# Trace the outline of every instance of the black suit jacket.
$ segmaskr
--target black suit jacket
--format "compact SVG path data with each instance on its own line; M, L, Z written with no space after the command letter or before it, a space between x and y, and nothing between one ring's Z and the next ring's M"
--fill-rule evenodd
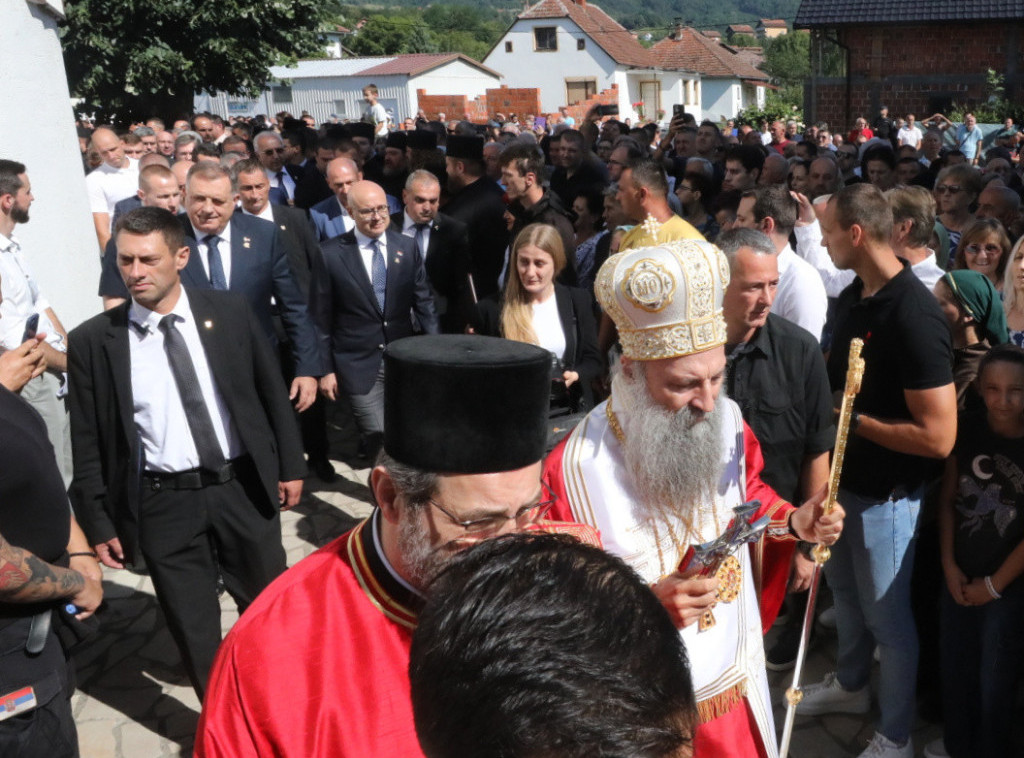
M229 290L244 295L268 338L276 343L271 316L271 296L276 302L286 331L290 339L295 359L297 376L322 376L326 370L320 352L315 328L309 314L306 298L292 273L285 245L277 228L269 221L235 212L231 218L231 264ZM181 275L182 284L194 289L211 289L210 279L200 257L190 221L186 215L182 222L191 255Z
M412 315L414 311L421 331L438 334L439 329L429 285L422 260L416 250L413 240L389 229L386 233L387 273L384 313L379 307L353 231L323 242L313 272L311 304L320 332L323 353L330 356L341 387L348 394L366 394L373 387L386 345L392 341L414 334Z
M280 205L271 205L271 212L286 248L286 255L294 278L303 296L308 302L311 272L314 261L319 254L319 247L314 229L308 215L301 209Z
M428 279L433 290L445 299L446 305L439 317L443 330L448 333L462 333L468 319L468 276L470 272L470 258L467 227L464 223L439 212L431 224L429 241L424 263ZM400 234L405 223L405 210L391 215L392 230Z
M574 386L578 411L588 410L593 404L592 380L601 374L603 367L598 342L592 295L585 290L555 283L555 298L566 345L563 361L565 369L577 372L581 378ZM495 294L481 300L476 306L473 326L476 333L488 336L501 337L501 304L500 295Z
M135 427L128 330L129 302L97 315L73 330L73 345L69 336L69 399L75 476L69 493L77 516L92 545L118 536L129 560L137 561L141 472L145 467L140 439ZM279 507L278 482L303 478L306 472L300 434L275 355L254 315L243 297L233 293L191 289L187 293L193 314L199 322L212 324L199 332L210 368L248 454L252 457L260 477L260 493L253 495L255 504L267 516Z
M301 165L285 164L283 169L291 178L295 185L294 193L298 194L298 187L304 176L305 170ZM287 204L288 197L284 190L276 186L270 187L270 199L273 204ZM290 200L295 201L294 195Z
M314 163L308 166L303 176L296 184L295 197L295 207L308 211L308 209L325 199L330 197L334 194L327 183L325 175L321 173Z

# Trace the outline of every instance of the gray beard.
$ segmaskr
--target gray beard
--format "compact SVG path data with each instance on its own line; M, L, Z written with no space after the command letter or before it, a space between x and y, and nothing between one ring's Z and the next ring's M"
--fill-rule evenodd
M406 507L403 513L398 533L398 547L410 579L418 589L424 590L437 575L453 559L454 553L443 546L439 548L434 548L428 529L417 517L417 511Z
M633 379L622 373L617 391L625 394L625 403L630 410L629 430L625 440L624 453L627 473L638 498L639 515L683 516L715 497L724 468L721 452L721 432L723 415L719 405L712 413L698 415L687 407L675 412L667 410L653 401L640 371Z

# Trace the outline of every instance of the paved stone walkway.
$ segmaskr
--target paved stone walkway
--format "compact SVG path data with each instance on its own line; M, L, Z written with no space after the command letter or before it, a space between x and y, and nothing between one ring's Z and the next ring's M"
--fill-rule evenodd
M146 576L125 571L105 570L106 608L102 616L102 631L98 638L76 653L79 689L73 701L83 758L151 758L190 755L200 706L188 682L154 596L152 585ZM368 470L335 461L339 479L328 486L310 476L302 503L282 518L284 541L290 566L347 530L370 512L369 493L365 485ZM844 758L857 756L873 733L874 712L867 717L849 716L798 719L790 755L800 758ZM824 634L808 660L806 683L816 681L833 666L835 639ZM779 704L792 676L788 673L769 673L779 734L785 710ZM916 755L920 756L926 743L940 734L940 727L920 721L914 733ZM223 625L226 632L238 617L228 594L222 597ZM772 630L767 640L770 644L778 630Z

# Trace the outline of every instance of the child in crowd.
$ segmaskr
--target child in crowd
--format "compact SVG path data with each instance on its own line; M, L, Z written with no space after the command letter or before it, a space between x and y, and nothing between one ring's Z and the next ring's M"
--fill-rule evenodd
M924 755L960 758L1001 758L1016 754L1011 743L1016 689L1024 648L1024 565L1024 351L1010 344L993 348L980 362L977 382L985 409L961 416L956 445L946 464L940 500L941 555L946 584L942 599L942 656L944 741L930 744Z

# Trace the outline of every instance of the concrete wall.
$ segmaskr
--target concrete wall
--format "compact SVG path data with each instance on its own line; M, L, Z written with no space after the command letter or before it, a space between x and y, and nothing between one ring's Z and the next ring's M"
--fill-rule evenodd
M512 88L539 88L541 93L541 111L554 112L567 102L566 77L594 77L597 92L611 87L613 83L620 83L620 93L625 93L625 81L616 78L616 63L591 38L586 38L584 50L577 50L577 39L585 35L576 24L568 19L530 19L517 21L483 61L484 65L502 73L501 83ZM556 27L558 51L534 51L534 27ZM629 108L629 102L619 104L624 118ZM511 42L513 47L511 54L505 51L505 42Z
M75 128L63 58L57 33L58 4L52 0L45 6L22 0L4 0L0 5L0 48L3 52L0 81L0 157L25 163L35 198L29 223L17 226L16 233L44 293L67 328L72 328L103 308L96 293L99 275L99 252L85 191L84 172Z
M739 81L735 79L716 78L712 79L704 77L701 82L702 104L701 114L703 119L708 119L717 122L723 118L733 118L741 109L741 86Z

